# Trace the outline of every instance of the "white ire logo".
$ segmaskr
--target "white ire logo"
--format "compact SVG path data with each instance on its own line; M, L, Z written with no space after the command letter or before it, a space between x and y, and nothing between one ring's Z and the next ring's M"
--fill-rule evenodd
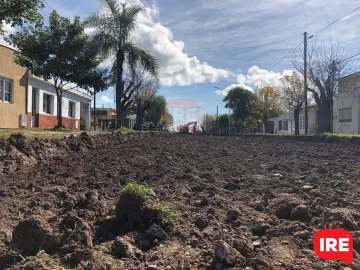
M332 238L320 238L320 252L325 252L323 251L330 252L328 251L341 252L349 252L349 238L338 238L340 239ZM337 248L338 245L338 250Z

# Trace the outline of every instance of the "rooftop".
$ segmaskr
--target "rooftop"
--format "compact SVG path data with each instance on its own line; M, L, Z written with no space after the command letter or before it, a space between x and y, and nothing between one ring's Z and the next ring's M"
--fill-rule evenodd
M92 96L89 95L79 90L75 89L70 89L75 86L65 86L64 89L68 91L66 92L72 93L76 95L81 96L89 100L93 100ZM44 79L34 76L33 75L29 73L29 77L37 80L47 84L54 85L54 84L50 82L53 80L45 81Z
M8 48L15 51L18 51L15 47L10 44L3 39L0 38L0 46Z
M359 75L360 75L360 71L358 72L356 72L352 74L339 78L339 81L347 78L353 77Z

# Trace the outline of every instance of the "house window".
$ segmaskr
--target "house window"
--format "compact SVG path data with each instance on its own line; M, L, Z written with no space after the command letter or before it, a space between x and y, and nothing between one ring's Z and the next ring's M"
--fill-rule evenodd
M279 123L279 131L282 130L282 120L280 120Z
M349 108L339 109L339 122L352 122L352 107Z
M75 109L76 103L71 101L69 101L69 109L68 107L69 117L71 118L75 118Z
M3 101L11 103L14 101L12 101L13 91L13 84L11 80L0 78L0 101Z
M283 130L288 130L288 120L284 120L283 123Z
M53 114L53 110L54 96L47 94L44 93L43 96L43 112L49 114Z

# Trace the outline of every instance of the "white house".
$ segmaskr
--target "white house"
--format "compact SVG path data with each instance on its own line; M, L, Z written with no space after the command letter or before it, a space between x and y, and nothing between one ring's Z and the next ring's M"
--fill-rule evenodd
M287 112L276 117L268 119L268 125L270 133L275 134L283 134L288 135L295 134L295 121L293 112ZM315 106L309 106L308 115L308 122L309 134L313 133L317 133L318 125L318 115L317 110ZM300 134L305 134L305 112L300 112L299 117L299 130Z
M339 89L338 94L334 97L333 118L333 133L360 134L360 72L339 79Z
M57 114L58 116L56 90L52 84L29 74L28 80L27 99L28 127L49 128L54 127L57 123ZM62 100L62 122L63 126L69 129L76 129L87 130L91 128L90 111L92 97L82 92L75 89L70 89L70 86L64 94Z

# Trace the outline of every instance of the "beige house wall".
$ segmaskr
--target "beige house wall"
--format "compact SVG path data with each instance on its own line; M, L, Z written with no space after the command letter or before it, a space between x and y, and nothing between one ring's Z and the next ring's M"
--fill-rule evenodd
M4 46L0 45L0 77L3 78L8 79L12 81L12 101L11 103L0 101L0 128L20 128L20 114L26 114L26 100L27 78L27 72L26 68L24 68L14 63L14 50L11 49Z

